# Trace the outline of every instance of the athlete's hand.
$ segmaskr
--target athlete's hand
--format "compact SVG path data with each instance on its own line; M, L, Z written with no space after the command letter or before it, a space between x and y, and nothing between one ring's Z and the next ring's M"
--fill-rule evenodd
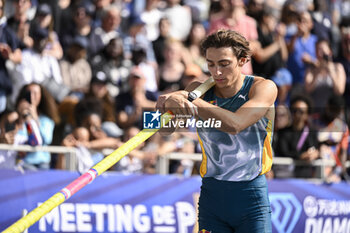
M161 113L165 113L166 112L165 109L165 103L166 101L172 93L170 93L166 94L160 95L157 101L156 105L156 109L160 110Z
M187 99L188 95L188 91L178 91L173 93L167 98L167 99L164 104L165 109L166 111L170 110L174 115L184 115L188 116L191 115L193 116L197 114L197 110L195 105L189 101Z

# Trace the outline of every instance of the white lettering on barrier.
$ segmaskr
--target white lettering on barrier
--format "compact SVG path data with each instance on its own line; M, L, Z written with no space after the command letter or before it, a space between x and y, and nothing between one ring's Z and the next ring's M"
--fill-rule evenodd
M59 207L56 207L43 217L40 219L39 224L39 231L44 232L48 231L47 230L46 227L46 223L53 226L52 227L53 231L58 232L60 229L60 222ZM38 203L38 206L42 204L43 203ZM45 220L47 221L42 221L41 219Z
M114 205L109 204L107 207L108 211L108 216L107 221L108 219L108 232L114 232L115 230L115 216Z
M76 219L74 214L75 210L75 205L71 203L66 203L66 205L62 205L60 209L61 215L61 230L64 232L76 232L76 223L75 225Z
M325 218L322 217L318 218L307 218L305 224L305 229L304 233L350 233L350 219L348 218L333 218L329 217L324 219Z
M124 205L76 203L64 203L54 209L39 220L39 232L45 232L51 229L55 232L137 232L174 233L191 233L190 228L193 227L196 221L196 212L194 207L191 203L185 202L176 202L175 206L167 205L163 206L157 205L152 206L151 213L148 213L146 205L141 205L132 206L128 204Z
M187 233L188 231L188 227L194 225L196 220L196 212L192 204L191 204L187 202L178 202L174 205L176 206L178 221L178 232L181 233Z
M307 217L308 217L305 222L305 229L304 233L350 233L350 220L349 216L350 212L350 200L336 200L318 199L313 196L306 196L303 203L304 211Z
M91 217L88 213L90 212L90 205L88 204L82 204L78 203L77 205L76 203L76 219L77 231L80 232L87 232L92 231ZM99 217L102 215L96 215L96 227L97 229L100 227L101 221Z
M107 212L107 206L103 204L91 204L91 212L95 214L96 230L98 232L104 232L104 216ZM91 232L92 231L92 227L89 231L86 230L86 232Z
M132 206L130 205L125 205L124 207L120 205L116 205L115 207L116 211L116 231L119 232L125 231L126 232L131 232L133 231L132 224Z
M147 208L143 205L137 205L134 207L133 216L133 221L135 228L136 231L139 232L149 232L151 228L151 224L150 219L147 215Z

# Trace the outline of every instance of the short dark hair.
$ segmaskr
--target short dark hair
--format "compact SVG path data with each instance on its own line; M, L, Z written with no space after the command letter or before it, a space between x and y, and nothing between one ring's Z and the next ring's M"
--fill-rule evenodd
M204 57L206 54L206 52L208 48L219 48L228 47L232 48L234 55L238 58L236 59L245 58L249 58L251 55L251 51L249 47L249 42L246 40L247 39L237 32L232 30L221 29L211 34L204 39L201 44L201 51Z
M311 108L312 110L313 104L311 98L307 95L300 94L295 96L291 99L290 104L291 109L292 107L295 103L300 101L306 103L307 107L308 114L309 113L311 113Z

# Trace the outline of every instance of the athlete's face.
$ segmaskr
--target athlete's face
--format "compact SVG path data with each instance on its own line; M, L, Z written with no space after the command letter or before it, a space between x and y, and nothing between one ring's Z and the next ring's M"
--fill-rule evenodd
M217 87L226 87L232 85L236 81L239 76L240 78L241 67L237 58L230 47L224 47L220 48L208 48L206 51L206 58L208 66L209 71L216 83Z

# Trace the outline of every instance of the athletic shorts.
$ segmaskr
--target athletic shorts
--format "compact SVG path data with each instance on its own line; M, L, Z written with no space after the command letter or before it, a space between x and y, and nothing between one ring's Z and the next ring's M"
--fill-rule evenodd
M230 181L222 181L212 178L203 178L202 183L199 201L199 232L224 233L271 233L271 210L268 197L267 186L265 175L261 175L251 181L234 182Z

